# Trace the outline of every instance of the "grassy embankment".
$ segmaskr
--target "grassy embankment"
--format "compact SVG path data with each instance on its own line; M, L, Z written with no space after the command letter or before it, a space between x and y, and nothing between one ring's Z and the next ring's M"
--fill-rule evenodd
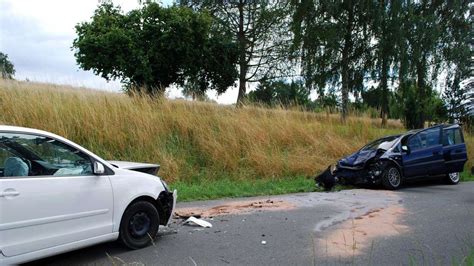
M180 200L273 194L314 190L313 180L309 178L324 169L339 158L352 152L374 138L404 131L399 122L389 121L388 128L379 128L380 120L366 117L350 117L345 125L340 124L339 115L247 107L240 109L208 103L192 102L177 100L158 100L145 97L131 97L121 94L53 85L0 80L0 124L5 124L37 128L53 132L74 141L107 159L161 163L160 175L174 187L180 189ZM467 135L467 139L470 158L474 158L474 136ZM466 171L463 177L473 179ZM472 167L472 162L468 162L468 167Z

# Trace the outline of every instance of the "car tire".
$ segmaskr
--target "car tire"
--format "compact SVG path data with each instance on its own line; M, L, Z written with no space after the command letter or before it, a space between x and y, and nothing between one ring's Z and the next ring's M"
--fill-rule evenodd
M460 181L460 173L458 172L454 172L456 173L450 173L446 175L446 182L449 184L455 185L459 183Z
M402 181L402 176L399 169L395 166L390 164L384 170L382 174L382 183L385 189L394 190L398 189L401 185Z
M132 249L139 249L148 246L153 240L157 234L159 227L159 215L157 210L152 203L145 201L139 201L130 205L123 214L120 226L119 237L121 242L128 247Z

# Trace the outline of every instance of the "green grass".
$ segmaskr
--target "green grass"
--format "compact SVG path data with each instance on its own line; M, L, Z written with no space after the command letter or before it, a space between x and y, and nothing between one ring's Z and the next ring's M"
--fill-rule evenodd
M313 179L301 176L298 177L285 179L269 179L247 180L234 180L227 178L212 180L203 179L190 182L174 182L171 187L178 190L178 201L185 201L204 200L235 197L243 197L267 195L284 194L289 193L318 191L317 190Z
M474 265L474 248L472 248L469 254L462 259L459 264L454 264L457 265L463 265L470 266Z
M474 175L471 174L470 170L465 170L465 171L461 173L461 181L474 181Z
M171 183L171 187L178 190L178 201L182 202L187 201L217 199L221 198L244 197L283 194L301 192L308 192L321 191L316 188L313 178L300 176L293 178L262 179L252 180L247 179L237 180L230 178L224 178L215 180L203 178L194 177L191 182L187 181L179 181ZM468 171L464 171L461 175L461 181L474 181L474 176ZM338 185L333 190L337 191L356 188L352 186L344 186Z

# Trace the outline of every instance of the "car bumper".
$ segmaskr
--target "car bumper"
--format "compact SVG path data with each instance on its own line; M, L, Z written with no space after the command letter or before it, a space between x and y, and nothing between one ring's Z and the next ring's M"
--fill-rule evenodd
M177 197L177 190L175 189L172 194L173 199L172 204L171 211L169 216L167 220L166 226L168 226L172 219L172 215L173 216L176 205Z
M163 225L167 226L170 222L172 218L176 204L177 198L177 189L172 192L171 192L167 190L162 192L158 198L158 200L160 219L160 224Z
M329 166L328 169L319 175L315 177L315 180L318 185L323 187L327 190L331 189L334 185L338 184L345 185L361 185L374 184L378 183L380 174L374 175L373 171L366 169L362 168L358 168L340 167L335 170L331 170Z

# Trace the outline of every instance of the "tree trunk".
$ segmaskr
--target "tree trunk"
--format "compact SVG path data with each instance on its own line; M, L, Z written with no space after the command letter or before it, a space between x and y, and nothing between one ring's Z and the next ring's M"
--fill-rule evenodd
M415 121L414 127L417 128L424 128L425 118L425 101L427 96L426 94L425 73L425 69L424 65L425 61L425 56L423 56L421 62L420 60L417 64L417 92L418 96L417 98L419 106L418 109L417 118Z
M243 102L246 92L246 78L247 74L246 51L246 42L244 28L244 2L241 0L238 5L239 17L239 27L237 35L238 46L239 52L239 89L237 101L237 105L238 107L242 106Z
M344 46L342 54L342 86L341 90L342 102L341 119L344 124L348 114L349 92L349 63L350 65L349 58L350 52L352 48L352 35L351 35L353 23L353 9L352 5L349 5L348 16L348 21L346 26L346 30L344 38Z
M382 19L381 30L382 28L381 49L382 64L381 83L382 96L381 103L381 117L382 121L381 126L384 127L387 125L388 107L388 73L389 69L388 58L387 59L388 53L387 49L388 45L387 34L388 34L386 26L386 20L385 1L383 0L381 1L382 11L382 15L383 13Z
M387 122L388 110L388 71L389 71L388 67L387 58L386 59L384 55L384 58L382 58L382 67L381 84L382 94L381 105L381 109L382 127L386 126Z

